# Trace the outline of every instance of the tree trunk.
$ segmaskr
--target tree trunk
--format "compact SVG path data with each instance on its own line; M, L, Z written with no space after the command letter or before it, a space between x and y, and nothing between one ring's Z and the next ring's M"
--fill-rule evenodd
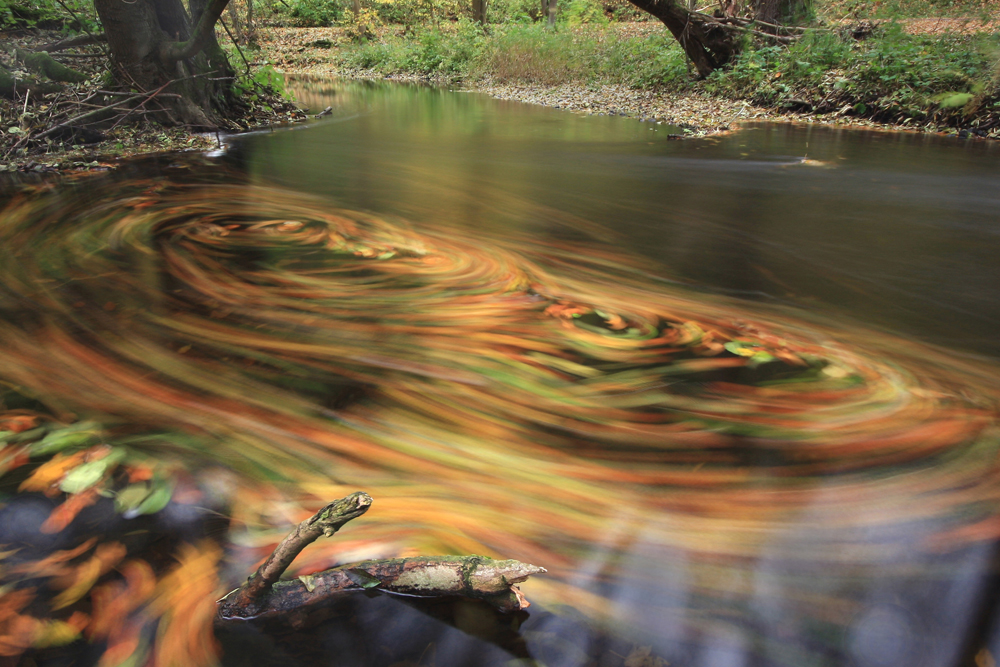
M229 0L191 0L192 21L179 0L95 0L94 4L104 28L110 50L114 76L122 87L146 92L159 91L174 93L181 97L156 98L145 106L165 125L185 125L197 128L217 128L225 125L225 119L239 112L239 103L232 89L234 72L214 36L214 26Z
M472 6L473 14L473 21L482 25L486 25L487 0L473 0Z
M549 28L554 28L557 14L557 0L543 0L542 5L543 9L543 13L546 18L547 24Z
M706 77L714 71L727 63L738 52L738 43L732 33L717 23L690 12L674 0L628 0L636 7L651 14L665 24L675 38L679 42L694 65L700 78Z

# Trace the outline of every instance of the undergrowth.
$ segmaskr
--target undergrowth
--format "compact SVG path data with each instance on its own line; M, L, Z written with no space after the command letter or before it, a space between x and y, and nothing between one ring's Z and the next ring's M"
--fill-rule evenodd
M773 107L804 108L821 113L837 111L859 115L885 122L906 122L934 116L936 120L969 112L998 107L995 75L1000 46L996 35L963 35L951 33L931 36L906 34L898 24L891 23L873 38L857 41L832 32L813 32L791 47L761 46L746 49L729 68L715 72L705 84L709 92Z

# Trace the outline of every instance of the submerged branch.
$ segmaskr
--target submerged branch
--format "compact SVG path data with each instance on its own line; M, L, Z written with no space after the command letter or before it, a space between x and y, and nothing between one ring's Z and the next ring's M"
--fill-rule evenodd
M218 602L218 615L222 621L286 615L306 607L326 602L343 594L372 589L417 596L459 596L484 600L502 611L509 612L527 608L529 604L516 585L534 574L544 573L546 569L512 560L497 560L480 556L417 557L364 561L340 566L292 580L278 581L280 577L303 548L323 535L331 536L348 522L364 514L372 503L371 497L362 492L356 492L325 507L312 517L298 525L276 548L272 554L243 585Z
M512 612L527 608L530 604L515 584L525 581L532 575L547 572L543 568L513 560L495 560L485 556L464 556L415 557L364 561L340 566L295 579L276 582L262 605L253 608L251 614L230 601L231 595L220 602L220 617L225 620L283 616L312 605L328 602L344 594L366 590L380 590L392 593L426 597L457 596L483 600L503 612Z

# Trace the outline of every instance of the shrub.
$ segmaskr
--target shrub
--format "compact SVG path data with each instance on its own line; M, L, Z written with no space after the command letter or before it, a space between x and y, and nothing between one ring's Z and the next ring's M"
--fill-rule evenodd
M809 105L821 112L839 110L849 106L857 113L880 120L898 122L910 118L921 118L938 107L938 102L962 94L977 94L988 82L997 42L996 36L946 34L933 36L907 35L897 24L891 24L881 35L859 42L843 38L831 33L813 32L792 47L760 46L746 48L730 68L713 73L706 85L710 92L745 98L767 105Z

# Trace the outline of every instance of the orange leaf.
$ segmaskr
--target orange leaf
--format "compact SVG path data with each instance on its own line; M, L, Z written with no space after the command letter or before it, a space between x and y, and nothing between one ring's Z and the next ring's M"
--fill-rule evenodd
M87 452L82 451L69 455L58 453L36 469L31 475L20 484L19 491L31 491L46 492L56 487L66 474L71 470L84 462Z
M96 487L91 487L77 494L71 495L60 505L55 508L40 528L41 532L49 534L59 532L69 525L83 509L95 503L99 496Z

